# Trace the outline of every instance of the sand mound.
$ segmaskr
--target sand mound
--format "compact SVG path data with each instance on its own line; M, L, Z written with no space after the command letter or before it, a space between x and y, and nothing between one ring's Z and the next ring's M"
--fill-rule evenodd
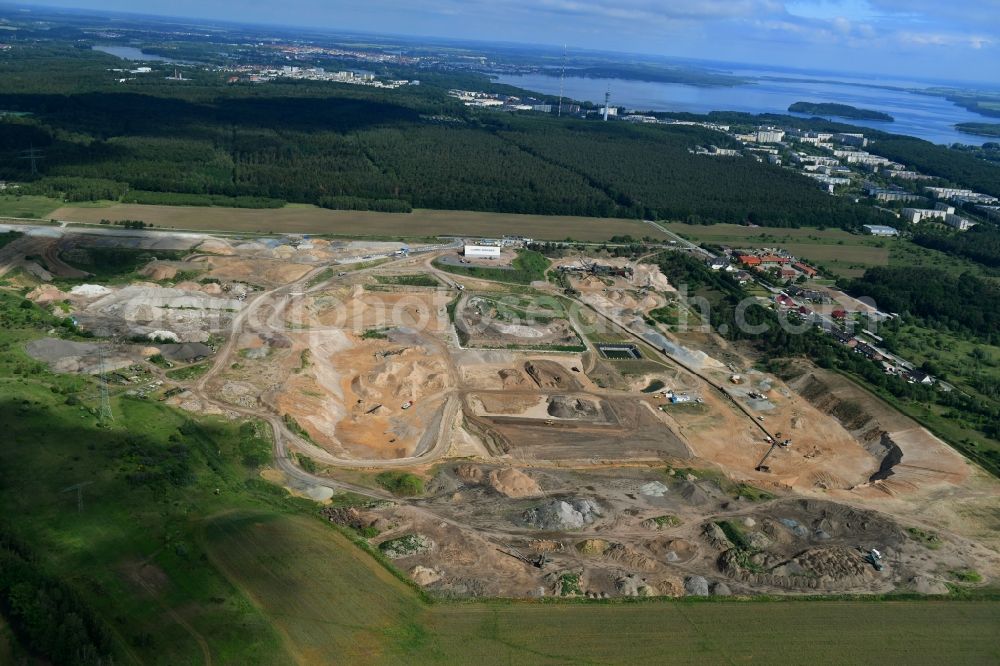
M208 253L224 255L230 255L234 254L233 248L223 241L215 239L208 239L196 247L197 251L204 253Z
M653 497L663 497L668 491L668 487L660 481L652 481L641 486L639 490L641 495Z
M56 287L51 285L41 285L27 294L28 299L36 303L45 304L65 299L67 295Z
M90 298L102 296L109 294L113 291L105 286L90 284L81 284L73 287L70 291L70 295L86 298Z
M575 548L582 554L594 556L601 555L610 548L610 543L608 541L601 539L587 539L576 544Z
M565 396L556 395L551 397L547 409L547 413L551 416L558 418L569 419L592 418L596 416L598 412L597 406L591 401Z
M617 590L622 596L637 597L648 597L659 596L659 591L644 579L639 577L634 574L629 574L616 580L615 585Z
M523 386L527 381L523 373L516 369L504 369L499 371L499 375L504 389L518 388Z
M916 592L926 595L948 595L950 591L947 585L939 581L926 576L915 576L910 582Z
M541 494L541 489L537 482L525 473L513 468L506 468L492 470L489 475L489 485L497 492L508 497L517 498L536 496Z
M455 474L464 482L476 484L481 484L484 476L482 468L467 464L463 464L455 468Z
M176 276L178 271L175 267L165 264L153 262L143 268L140 272L140 274L154 281L167 280L171 280Z
M684 581L684 589L688 596L709 596L709 585L707 580L701 576L694 575L686 577Z
M652 553L666 562L675 563L682 563L691 560L698 552L697 546L689 541L681 539L656 539L648 544L648 548Z
M694 483L684 481L680 493L681 497L690 504L695 505L703 505L707 503L711 500L710 494Z
M595 501L585 499L565 500L554 500L527 510L521 516L527 525L541 529L577 529L593 523L598 518L602 516L601 508Z
M439 581L442 577L441 573L431 568L418 565L410 571L410 578L418 585L424 587Z
M622 564L629 568L647 571L654 571L658 566L657 560L638 552L626 545L621 543L613 543L603 554L604 558Z

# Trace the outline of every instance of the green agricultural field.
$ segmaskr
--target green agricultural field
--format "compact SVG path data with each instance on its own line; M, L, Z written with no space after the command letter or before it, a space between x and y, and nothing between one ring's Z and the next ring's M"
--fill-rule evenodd
M273 514L239 513L219 517L205 524L203 533L209 556L273 624L287 652L301 662L322 663L369 663L406 648L405 643L424 632L417 622L426 608L414 590L391 574L366 553L328 525L309 517L284 518Z
M55 210L55 219L94 224L103 219L135 219L160 227L203 231L325 234L346 236L423 237L442 235L488 236L519 235L546 240L606 241L617 235L647 236L664 239L662 232L635 220L562 216L530 215L417 209L410 213L389 213L331 210L305 205L286 206L279 209L251 209L216 207L164 206L129 204L117 204L100 208L68 206Z
M895 241L848 233L841 229L816 229L812 228L766 229L727 224L704 226L674 223L665 225L672 231L694 242L753 248L758 247L780 247L809 262L827 269L839 275L853 277L861 275L867 267L889 264L890 246Z
M61 201L49 197L29 195L18 196L0 195L0 217L40 219L50 219L52 212L62 205Z
M753 248L768 247L779 247L812 264L823 268L839 276L858 277L868 268L876 266L901 265L935 267L958 273L971 269L981 273L982 267L972 262L948 255L939 251L921 247L906 239L886 239L849 233L841 229L776 229L754 228L737 225L721 224L706 226L672 223L663 226L693 242Z
M904 241L892 244L889 261L889 266L915 266L940 269L952 274L960 274L967 271L971 271L980 276L988 276L990 270L978 263L956 256L950 255L940 251L923 247L908 241Z

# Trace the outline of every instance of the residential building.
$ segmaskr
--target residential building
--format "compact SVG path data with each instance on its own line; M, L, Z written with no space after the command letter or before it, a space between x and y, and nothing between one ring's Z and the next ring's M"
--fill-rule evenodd
M902 180L916 181L914 180L929 180L933 178L932 176L923 174L919 172L899 169L884 169L880 172L883 176Z
M835 327L829 328L830 335L839 342L851 348L857 346L858 342L856 338L847 332Z
M727 268L729 265L729 257L721 256L710 259L708 263L709 267L714 270L719 270Z
M868 141L864 135L859 133L840 133L832 135L832 140L843 145L848 145L857 146L862 148L867 146Z
M780 143L784 138L785 134L784 130L782 130L770 127L760 127L756 132L754 140L757 143Z
M793 267L797 269L809 277L814 277L818 274L818 270L813 267L808 265L803 262L799 261L794 263Z
M988 204L997 203L998 199L990 195L980 193L967 189L959 188L937 187L926 187L923 189L937 199L950 199L958 203L977 203Z
M913 201L923 199L918 195L909 193L904 190L895 187L889 188L883 188L871 183L865 183L864 187L867 194L879 201Z
M955 214L947 214L944 220L945 224L954 228L960 231L965 231L976 225L976 223Z
M989 219L1000 222L1000 206L991 206L981 205L976 207L977 210L983 214Z
M947 210L941 210L936 207L933 209L903 208L901 214L902 219L912 224L918 223L925 219L938 219L944 221L947 215L949 214ZM954 213L954 208L951 208L951 213Z

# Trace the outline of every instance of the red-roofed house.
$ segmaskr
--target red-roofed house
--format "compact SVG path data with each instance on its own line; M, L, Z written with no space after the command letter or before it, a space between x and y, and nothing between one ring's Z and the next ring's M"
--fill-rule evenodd
M838 319L847 319L847 312L842 309L836 309L831 313L833 318Z
M785 307L794 307L796 304L792 298L785 294L779 294L775 299L778 304Z
M800 271L810 277L814 277L818 274L818 270L802 262L797 262L792 265Z
M737 260L744 265L750 267L760 266L762 260L758 257L753 255L738 255Z
M762 265L774 264L772 265L780 265L790 263L790 259L781 256L773 255L765 255L759 258Z

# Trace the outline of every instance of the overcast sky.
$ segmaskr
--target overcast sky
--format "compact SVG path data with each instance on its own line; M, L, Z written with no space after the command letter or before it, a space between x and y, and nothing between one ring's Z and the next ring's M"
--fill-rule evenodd
M30 4L101 9L248 22L414 35L520 42L698 58L876 73L893 76L1000 82L1000 0L620 0L609 2L574 0L158 0L50 0Z

